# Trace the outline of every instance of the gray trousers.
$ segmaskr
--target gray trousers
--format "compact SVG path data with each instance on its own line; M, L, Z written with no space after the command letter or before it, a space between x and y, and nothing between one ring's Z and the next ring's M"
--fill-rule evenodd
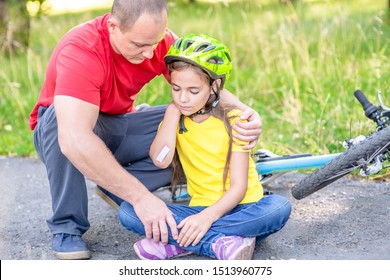
M85 178L61 152L58 143L58 132L56 116L54 106L47 107L39 107L38 123L34 131L34 144L38 154L46 167L51 192L53 216L46 220L52 234L63 233L80 235L87 231L90 225L88 219L88 198ZM171 179L171 169L160 169L155 166L149 156L149 150L159 125L163 118L167 106L149 107L135 113L120 115L110 115L100 114L94 129L95 134L102 139L119 163L130 173L138 179L151 191L169 184Z

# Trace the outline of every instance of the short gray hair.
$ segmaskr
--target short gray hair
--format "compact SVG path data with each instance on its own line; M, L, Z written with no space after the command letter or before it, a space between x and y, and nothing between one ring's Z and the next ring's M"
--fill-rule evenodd
M119 24L119 27L122 32L130 29L141 15L145 13L154 16L156 20L160 20L161 13L165 10L168 11L167 4L166 0L114 0L111 12L111 16L117 20Z

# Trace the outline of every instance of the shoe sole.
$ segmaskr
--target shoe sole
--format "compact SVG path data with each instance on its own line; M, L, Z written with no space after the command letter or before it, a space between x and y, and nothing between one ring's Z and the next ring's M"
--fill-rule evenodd
M54 256L62 260L75 260L90 259L91 256L90 251L83 251L79 252L54 252Z
M244 244L238 249L230 256L229 260L251 260L253 256L253 252L254 252L256 238L254 237L248 237L243 239Z
M133 245L133 249L136 254L137 255L139 259L144 260L149 260L149 259L142 256L138 247L135 242Z
M113 208L117 211L118 211L119 207L119 205L108 196L102 191L97 187L96 187L95 191L97 195L107 203Z
M135 244L137 243L134 243L133 248L134 251L138 257L142 260L150 260L150 259L143 257L137 245ZM182 253L177 255L170 258L167 258L170 260L182 257L193 254L193 252L187 251L186 251Z

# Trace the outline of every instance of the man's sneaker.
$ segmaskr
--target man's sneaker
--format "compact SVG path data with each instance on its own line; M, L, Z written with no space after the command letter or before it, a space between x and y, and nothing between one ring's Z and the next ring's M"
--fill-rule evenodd
M222 260L248 260L252 259L253 252L254 250L256 237L252 237L229 236L224 237L220 238L213 244L212 243L212 248L214 252L217 259Z
M74 235L62 233L58 233L53 235L52 242L52 248L55 256L59 259L69 260L88 259L90 258L90 252L86 244L80 235Z
M106 190L99 186L96 186L95 193L99 196L112 207L117 211L118 210L120 205L123 201L123 200L112 194Z
M181 257L193 253L184 250L179 247L169 244L165 245L161 242L156 243L153 239L148 239L144 238L136 242L133 246L135 252L140 259L145 260L163 260Z

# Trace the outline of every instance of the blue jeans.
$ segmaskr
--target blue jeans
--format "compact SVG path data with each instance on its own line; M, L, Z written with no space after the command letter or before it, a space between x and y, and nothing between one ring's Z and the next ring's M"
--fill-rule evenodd
M264 196L262 199L255 203L241 204L237 206L214 223L199 243L195 246L182 247L184 250L193 252L200 255L216 258L211 245L216 242L219 238L226 236L233 236L256 237L256 243L259 243L269 235L278 231L286 224L291 212L291 204L287 199L281 196L273 194ZM132 206L128 202L123 202L119 209L118 215L121 222L124 227L133 232L140 235L145 235L144 226L137 216ZM187 217L201 212L206 207L196 206L189 206L173 204L168 204L168 207L172 212L176 222L178 224ZM178 243L173 238L169 230L169 239L167 243L180 247Z
M46 166L51 193L53 214L47 221L48 226L53 234L62 233L80 235L87 231L90 225L88 219L88 203L86 183L85 178L61 152L58 142L58 130L55 109L53 105L49 107L39 107L38 123L34 131L34 144L40 158ZM163 118L167 106L155 106L134 113L121 115L113 115L99 114L94 132L106 145L123 168L138 179L151 191L169 184L171 179L171 169L160 169L155 166L149 156L149 150L159 125Z

